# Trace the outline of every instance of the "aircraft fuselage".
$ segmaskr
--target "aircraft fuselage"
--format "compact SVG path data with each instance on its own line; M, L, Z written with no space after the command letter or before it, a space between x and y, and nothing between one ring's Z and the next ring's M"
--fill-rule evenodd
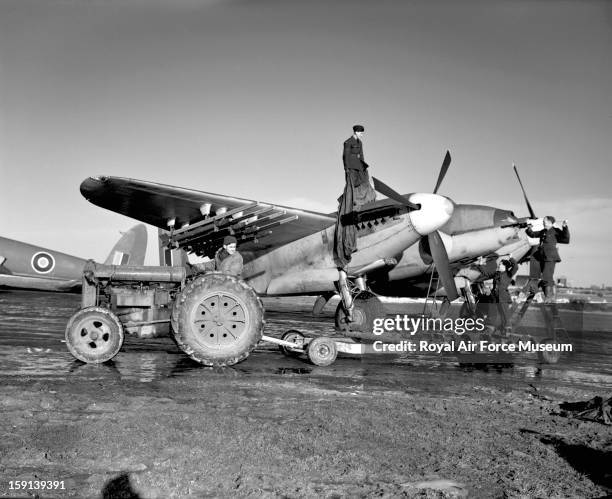
M29 289L37 289L49 291L67 291L79 289L81 283L82 273L86 260L63 253L22 242L0 237L0 255L5 259L0 268L0 286Z

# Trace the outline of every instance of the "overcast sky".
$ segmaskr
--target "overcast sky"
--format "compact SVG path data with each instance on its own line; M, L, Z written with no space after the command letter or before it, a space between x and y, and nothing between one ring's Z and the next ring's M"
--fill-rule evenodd
M365 124L364 152L374 174L401 192L432 191L445 150L450 149L454 161L440 192L459 202L489 204L527 215L511 166L516 162L536 213L569 219L573 244L560 247L563 260L557 271L578 284L612 283L611 257L612 179L612 1L499 0L443 1L371 0L298 1L286 0L212 1L198 0L0 0L0 232L3 236L102 261L119 233L134 224L132 220L91 205L79 194L79 184L86 176L103 174L137 178L322 211L332 211L343 186L341 148L354 123Z

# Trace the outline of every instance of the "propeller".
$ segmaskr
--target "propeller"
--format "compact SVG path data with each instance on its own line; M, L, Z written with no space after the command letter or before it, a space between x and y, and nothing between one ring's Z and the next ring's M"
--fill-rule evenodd
M439 276L442 282L448 298L451 302L459 296L450 267L448 255L439 232L435 231L427 236L432 257ZM420 205L411 202L378 179L373 176L373 181L375 190L406 207L416 210L421 209ZM433 193L436 194L444 179L451 163L451 155L447 149Z
M412 203L403 196L385 184L381 181L374 177L373 176L374 189L389 198L394 200L403 205L414 210L418 210L422 207L418 204Z
M532 279L536 279L540 277L541 273L540 265L534 256L534 255L537 250L536 248L532 247L523 258L521 261L529 261L529 277ZM524 196L531 219L538 219L528 199L527 195L520 178L516 165L513 162L513 168ZM529 225L526 223L521 223L517 225L524 228Z
M452 301L459 297L459 296L452 273L450 269L450 264L447 252L439 232L438 231L434 231L427 236L430 250L438 275L442 283L447 296L450 301Z
M427 236L430 250L435 266L448 298L451 302L459 296L452 273L450 269L450 264L447 252L440 235L439 231L434 231ZM447 149L433 193L437 194L439 188L446 175L451 162L451 155Z
M516 175L522 191L530 216L532 219L536 219L537 217L529 201L525 190L523 186L522 182L515 164L513 164L513 168Z
M435 187L433 193L436 194L447 172L451 162L451 157L449 151L447 150L441 169L439 173L439 176Z

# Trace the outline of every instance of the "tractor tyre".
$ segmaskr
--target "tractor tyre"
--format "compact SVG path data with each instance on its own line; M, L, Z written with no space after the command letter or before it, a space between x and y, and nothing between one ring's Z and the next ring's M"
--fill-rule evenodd
M78 311L71 317L67 325L65 335L67 348L74 357L83 362L97 364L111 360L121 349L124 340L123 325L115 314L106 308L93 306Z
M187 355L196 361L208 366L228 366L244 360L255 347L261 339L265 322L263 305L255 291L243 281L233 276L217 272L213 272L196 278L183 289L174 302L171 318L172 327L176 343Z

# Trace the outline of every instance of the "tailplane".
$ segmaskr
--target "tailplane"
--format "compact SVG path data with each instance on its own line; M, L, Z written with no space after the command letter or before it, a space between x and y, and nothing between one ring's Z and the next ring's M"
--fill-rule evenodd
M108 265L131 265L138 266L144 264L147 246L147 230L145 224L138 224L133 227L122 235L122 236L112 249L104 263Z

